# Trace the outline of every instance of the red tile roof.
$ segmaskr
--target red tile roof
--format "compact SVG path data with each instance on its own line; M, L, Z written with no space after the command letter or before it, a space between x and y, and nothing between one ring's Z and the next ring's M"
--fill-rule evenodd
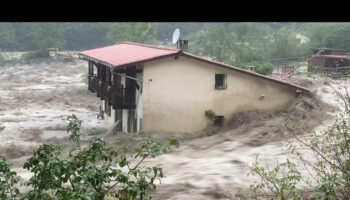
M350 56L340 55L313 55L310 57L322 57L329 58L344 59L350 59Z
M111 66L115 67L153 60L153 59L175 55L181 55L193 58L202 61L206 62L237 71L248 74L253 76L262 78L279 83L290 86L300 89L304 91L310 92L310 90L306 88L283 81L279 80L250 71L240 68L201 57L190 54L191 53L184 52L179 49L161 47L136 43L129 42L125 42L122 44L116 45L100 48L84 51L79 53L79 55L88 59L97 60Z
M143 61L170 55L176 54L180 52L180 49L175 49L159 47L147 45L128 42L124 42L123 44L116 45L100 48L80 52L81 55L88 57L105 62L115 67Z

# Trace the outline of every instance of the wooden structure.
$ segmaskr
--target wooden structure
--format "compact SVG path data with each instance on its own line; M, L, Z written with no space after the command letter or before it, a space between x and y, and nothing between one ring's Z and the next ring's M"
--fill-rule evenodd
M246 69L253 72L255 71L255 66L246 66Z
M335 78L344 76L348 76L350 68L350 56L346 56L343 49L336 49L322 48L320 49L314 49L315 54L309 57L308 60L308 72L320 72L323 74L328 75Z
M111 72L110 68L102 64L98 63L94 63L93 61L89 61L88 87L90 91L97 93L97 97L100 97L101 99L106 101L108 106L109 104L114 109L136 109L135 92L137 85L134 80L128 79L130 78L125 79L125 87L121 83L121 73L125 73L129 77L136 77L136 71L135 67L122 68L117 70L115 72Z
M290 66L284 65L286 66L282 66L282 76L286 74L288 74L292 72L294 72L294 66Z

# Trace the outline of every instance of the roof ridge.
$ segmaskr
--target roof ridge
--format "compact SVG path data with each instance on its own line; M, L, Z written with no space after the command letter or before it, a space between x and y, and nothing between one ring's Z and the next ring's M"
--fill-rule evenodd
M161 46L157 46L146 44L139 43L129 42L127 41L122 44L125 44L134 45L141 46L149 48L161 49L163 50L178 51L182 51L179 49L173 48L169 48Z

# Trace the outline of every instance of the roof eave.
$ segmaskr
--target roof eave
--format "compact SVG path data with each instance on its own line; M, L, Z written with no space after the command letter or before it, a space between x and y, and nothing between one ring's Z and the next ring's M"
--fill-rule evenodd
M89 60L93 61L97 63L103 64L113 69L115 68L113 67L116 67L111 64L107 62L102 61L86 55L82 53L78 52L80 53L78 53L79 59L85 60Z
M180 51L169 54L152 58L143 60L141 61L133 62L125 64L119 65L113 65L107 62L96 59L92 57L86 55L82 53L78 53L79 57L80 59L87 60L91 60L97 63L100 63L108 66L114 69L115 68L124 66L126 67L135 65L140 64L157 60L162 59L166 57L169 57L179 55L183 51L179 50ZM82 57L81 59L80 57L81 55Z

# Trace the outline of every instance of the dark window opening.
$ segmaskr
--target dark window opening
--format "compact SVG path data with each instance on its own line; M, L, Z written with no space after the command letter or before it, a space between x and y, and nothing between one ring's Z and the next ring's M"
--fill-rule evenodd
M225 89L226 87L226 75L224 74L215 74L215 89Z
M105 109L104 107L105 113L109 116L111 116L111 106L108 101L107 99L105 102Z
M224 121L224 116L216 116L215 118L214 125L218 127L223 127Z

